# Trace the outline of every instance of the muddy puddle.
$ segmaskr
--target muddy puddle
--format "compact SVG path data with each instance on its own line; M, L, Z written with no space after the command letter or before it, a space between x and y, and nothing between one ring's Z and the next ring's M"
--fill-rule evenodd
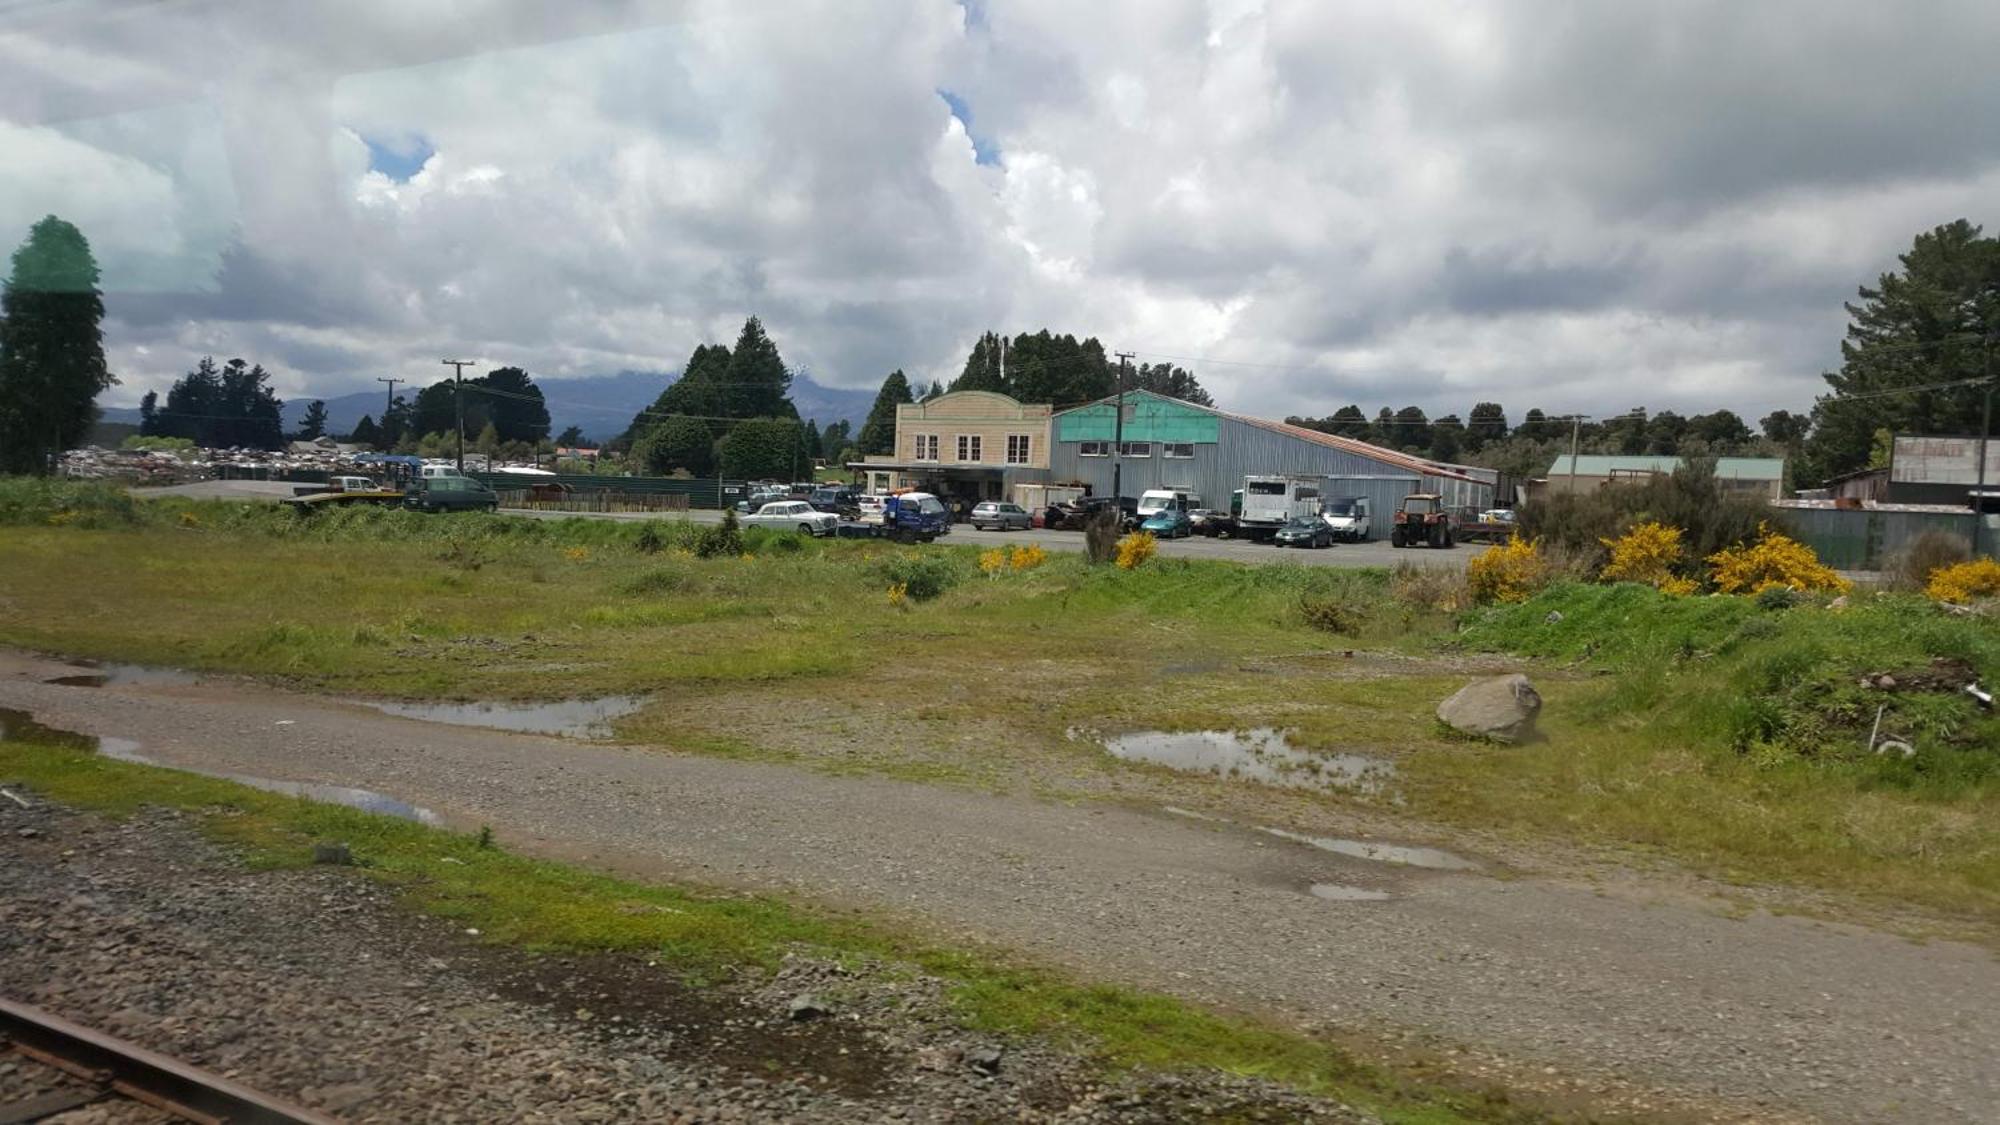
M1441 849L1338 838L1312 836L1270 827L1258 827L1266 834L1338 854L1369 861L1438 870L1467 871L1478 870L1479 864Z
M41 681L50 685L91 688L133 685L156 686L177 686L197 683L199 678L196 673L182 669L125 663L89 661L71 661L79 671L49 678Z
M1340 884L1324 883L1315 883L1308 890L1313 897L1329 901L1384 901L1391 897L1389 892Z
M369 701L365 704L390 715L423 721L583 739L606 739L612 736L611 721L640 709L648 701L643 696L613 696L591 699L538 702L436 702Z
M340 805L435 826L444 822L434 811L369 790L321 784L278 780L226 772L203 770L180 766L165 767L230 781L264 791ZM140 743L130 739L89 735L43 724L26 711L0 707L0 738L93 753L118 761L144 765L164 765L143 753Z
M1280 729L1256 728L1244 731L1138 732L1105 738L1105 749L1120 759L1147 762L1181 770L1292 788L1342 789L1379 794L1395 776L1395 766L1384 758L1361 754L1315 754L1291 746Z

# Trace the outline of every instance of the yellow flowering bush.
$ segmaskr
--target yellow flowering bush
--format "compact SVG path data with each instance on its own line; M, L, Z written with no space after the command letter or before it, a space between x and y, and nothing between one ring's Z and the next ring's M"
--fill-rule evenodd
M590 554L588 547L577 546L564 549L562 553L564 558L573 562L581 562L589 560Z
M1492 547L1470 560L1467 566L1467 580L1475 601L1481 603L1525 601L1546 582L1547 566L1537 540L1524 539L1515 534L1506 544Z
M2000 562L1989 557L1937 568L1930 575L1925 591L1926 595L1935 600L1957 604L1965 604L1979 598L2000 596Z
M1154 556L1157 550L1157 539L1151 532L1140 531L1129 534L1119 540L1117 546L1116 564L1122 569L1129 570L1136 569Z
M982 552L979 557L979 569L990 577L994 577L1008 565L1006 549L997 547Z
M1725 549L1709 557L1715 584L1724 593L1753 595L1774 587L1785 587L1802 592L1847 593L1852 584L1820 562L1810 547L1760 523L1758 540L1754 543Z
M907 587L905 583L898 582L889 586L887 593L888 602L893 606L901 607L905 604L907 595Z
M1617 539L1599 539L1610 550L1610 559L1599 575L1601 580L1612 582L1630 581L1650 585L1669 594L1684 595L1694 592L1696 582L1673 574L1673 566L1683 560L1682 530L1654 521L1639 523Z
M1038 545L1013 548L1010 558L1010 566L1017 571L1029 570L1039 567L1047 561L1048 555L1045 549Z

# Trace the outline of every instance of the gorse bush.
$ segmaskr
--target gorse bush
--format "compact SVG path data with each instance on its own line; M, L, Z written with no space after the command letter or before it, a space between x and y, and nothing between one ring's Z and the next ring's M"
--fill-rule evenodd
M1763 525L1756 543L1726 549L1709 556L1716 587L1724 593L1757 594L1768 588L1780 586L1803 592L1846 593L1852 584L1821 563L1811 548Z
M1474 601L1484 604L1498 602L1520 602L1526 600L1547 582L1548 568L1536 542L1516 535L1504 544L1490 548L1469 561L1467 567L1467 582Z
M892 556L881 564L880 575L893 588L899 588L909 600L921 602L936 598L957 584L963 574L955 555L940 551L903 553ZM901 597L892 597L891 601L898 601Z
M1934 600L1956 604L1966 604L1980 598L2000 597L2000 562L1989 557L1944 567L1931 574L1925 588L1926 595Z
M1116 562L1118 567L1125 570L1134 570L1153 558L1157 550L1157 539L1152 533L1143 531L1129 533L1117 542Z
M1017 572L1038 568L1048 561L1048 552L1038 544L1029 546L1013 548L1009 560L1010 567Z
M1686 559L1681 545L1682 531L1651 520L1637 524L1621 537L1601 541L1609 552L1609 559L1598 577L1607 582L1629 581L1646 584L1669 594L1684 595L1694 592L1696 582L1676 573L1676 568L1685 565Z

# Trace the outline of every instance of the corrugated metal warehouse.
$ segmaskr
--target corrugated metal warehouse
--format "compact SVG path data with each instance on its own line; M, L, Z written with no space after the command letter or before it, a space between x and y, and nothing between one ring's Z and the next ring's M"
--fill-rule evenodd
M1324 494L1328 498L1362 496L1371 499L1378 522L1412 491L1442 493L1448 506L1469 514L1494 505L1495 483L1437 463L1352 439L1222 411L1142 391L1125 395L1122 457L1114 457L1114 434L1119 430L1115 400L1107 400L1057 413L1052 418L1049 479L1087 483L1095 495L1111 495L1115 463L1122 465L1120 491L1134 498L1149 489L1175 489L1194 493L1205 507L1226 508L1247 475L1309 475L1329 477Z

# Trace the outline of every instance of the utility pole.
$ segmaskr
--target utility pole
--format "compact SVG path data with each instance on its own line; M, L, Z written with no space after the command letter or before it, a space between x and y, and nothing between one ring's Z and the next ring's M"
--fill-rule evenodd
M1119 352L1114 354L1119 361L1114 436L1113 462L1114 466L1113 499L1119 519L1123 521L1122 496L1122 473L1123 441L1122 437L1128 364L1134 353Z
M462 367L475 365L476 361L446 360L441 361L443 365L454 367L454 396L457 438L457 470L462 475L464 471L464 421L462 391L463 380Z
M1973 491L1972 504L1974 520L1972 532L1972 556L1975 560L1982 556L1984 533L1988 452L1992 429L1992 412L1995 382L1992 364L1992 352L1996 331L1988 331L1983 342L1983 371L1986 381L1979 447L1978 483Z
M1580 423L1584 416L1574 413L1571 417L1572 423L1572 438L1570 454L1569 479L1569 490L1572 494L1576 491L1577 461L1579 447Z
M390 412L392 412L395 399L394 392L394 386L403 381L399 379L378 377L376 381L388 384L387 401L385 407L384 421L386 421Z

